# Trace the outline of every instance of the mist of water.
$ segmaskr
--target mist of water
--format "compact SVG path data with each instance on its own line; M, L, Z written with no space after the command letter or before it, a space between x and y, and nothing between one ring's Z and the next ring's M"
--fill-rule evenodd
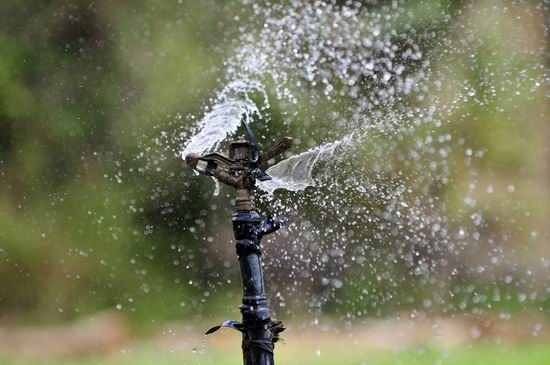
M371 300L370 308L348 301L347 308L359 308L350 317L361 316L386 304L418 306L426 310L436 305L450 310L464 308L450 300L449 291L458 289L469 307L472 293L453 284L458 278L489 276L506 269L513 252L502 245L503 238L484 235L488 224L483 212L489 209L476 203L476 190L482 189L475 163L483 159L486 151L475 148L475 141L455 131L453 124L466 118L462 106L469 103L481 108L491 105L512 87L516 93L538 93L542 84L536 80L543 67L536 61L528 65L528 72L513 69L513 58L506 68L515 81L500 80L490 68L482 69L472 50L482 47L484 41L478 28L448 9L440 8L436 19L425 19L398 0L377 6L355 4L339 5L322 2L267 4L243 1L254 15L251 25L242 25L238 46L227 59L226 84L217 95L197 127L197 132L186 144L181 153L215 151L227 137L235 134L244 115L252 124L261 126L261 137L267 143L276 143L276 136L268 137L271 130L290 130L298 142L292 151L294 155L268 168L273 180L258 184L273 210L295 216L294 222L284 233L289 243L266 255L271 270L285 272L276 291L299 292L303 285L311 295L309 306L315 312L344 286ZM433 296L423 301L399 293L399 286L412 284L433 290ZM483 73L484 86L474 85L470 78L446 67L451 62L464 65L464 69ZM458 171L462 171L469 187L457 203L449 198L456 186L452 184ZM358 268L368 273L347 282L348 273ZM364 292L374 281L385 288L383 292ZM481 7L475 19L481 22L491 9ZM280 293L274 300L284 309L285 297ZM480 247L490 247L490 251L474 257ZM278 110L283 117L273 118L271 110ZM463 150L461 159L450 158ZM516 54L533 52L519 49ZM460 18L450 26L452 17Z

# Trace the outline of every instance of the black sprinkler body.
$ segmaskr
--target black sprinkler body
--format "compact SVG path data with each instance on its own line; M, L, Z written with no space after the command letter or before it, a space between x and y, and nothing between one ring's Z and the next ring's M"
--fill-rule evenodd
M187 164L200 173L214 177L221 182L237 189L235 204L236 211L232 219L237 253L240 265L243 290L242 303L239 307L242 315L242 322L227 320L207 331L207 335L216 331L223 326L242 332L243 364L248 365L269 365L274 364L273 354L274 344L279 338L279 333L285 329L282 322L271 318L271 314L265 290L261 262L261 247L260 242L263 236L274 232L286 223L286 219L261 218L256 209L254 198L254 192L256 180L264 181L272 178L260 169L260 165L287 150L292 145L292 139L287 137L266 153L261 154L249 125L244 122L247 131L248 139L240 138L230 144L229 155L225 156L219 153L212 153L202 156L190 153L185 157Z

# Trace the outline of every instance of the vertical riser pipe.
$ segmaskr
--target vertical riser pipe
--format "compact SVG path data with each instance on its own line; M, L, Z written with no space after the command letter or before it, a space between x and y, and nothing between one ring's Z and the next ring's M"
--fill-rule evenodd
M261 263L260 238L260 228L261 224L260 217L255 211L241 211L234 214L233 222L236 244L236 249L240 264L243 290L243 300L240 306L243 323L243 360L245 365L274 365L273 354L273 342L271 328L271 315L264 287Z

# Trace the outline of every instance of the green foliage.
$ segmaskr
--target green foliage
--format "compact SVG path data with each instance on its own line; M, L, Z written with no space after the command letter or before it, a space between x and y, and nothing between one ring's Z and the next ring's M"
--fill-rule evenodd
M239 27L233 16L250 16L235 3L210 0L161 2L149 0L127 2L99 1L27 1L3 0L0 6L0 134L0 317L10 321L57 321L119 305L142 324L159 317L201 319L204 313L232 308L226 296L239 291L238 271L231 248L210 244L212 240L228 240L230 235L217 225L229 221L230 201L222 188L221 198L210 201L212 186L190 181L176 152L179 147L166 136L189 132L195 122L183 116L199 116L223 78L223 61L234 45L229 42ZM476 37L461 55L444 53L440 44L421 44L434 59L434 76L441 72L450 82L443 90L433 89L434 100L457 106L446 116L450 123L437 131L419 129L405 141L389 141L374 135L372 140L395 148L395 161L377 161L367 145L355 159L367 174L372 163L397 167L379 179L407 178L407 170L430 167L427 160L413 166L399 156L411 145L424 138L453 134L449 160L455 174L447 187L429 186L434 195L449 203L448 212L457 225L470 219L473 210L463 208L466 193L475 198L485 217L488 235L505 232L510 244L521 249L536 241L535 250L524 255L536 255L543 243L531 233L546 225L549 214L548 149L544 133L548 133L547 100L543 88L532 94L530 80L544 78L545 70L530 66L544 63L535 50L545 47L546 38L530 25L523 34L507 34L499 24L515 24L535 7L535 2L511 7L506 16L491 15L487 0L478 4L486 12L473 12L467 2L431 1L412 3L413 27L446 33L452 25L440 16L444 9L476 26ZM331 127L327 115L335 105L311 105L307 95L298 95L303 107L300 111L275 99L266 114L273 124L270 133L281 136L289 118L305 121L290 127L289 133L309 127L309 135L296 143L299 151L339 136L338 127ZM368 289L366 293L344 287L340 301L384 292L389 284L375 274L388 269L408 280L399 283L403 308L429 294L413 290L416 278L400 264L374 263L375 272L349 272ZM454 99L464 86L463 79L481 100L494 92L498 94L483 106ZM479 283L479 292L488 292L482 277L458 277L456 283ZM333 301L326 309L345 312L350 309ZM509 199L510 185L523 193L517 199ZM344 95L335 102L343 113L347 100ZM362 202L373 210L381 209L376 202ZM533 10L532 25L542 21ZM515 49L533 50L531 58ZM484 192L491 180L495 194ZM315 220L315 206L305 207ZM493 356L480 350L480 358L489 359ZM476 359L457 355L457 362ZM469 165L482 173L472 177ZM468 186L474 181L480 188L474 192ZM508 288L510 297L517 297L513 288ZM534 351L532 364L540 363ZM398 355L405 365L408 357ZM394 24L398 32L405 25ZM411 195L425 187L418 185ZM323 126L317 132L311 125Z

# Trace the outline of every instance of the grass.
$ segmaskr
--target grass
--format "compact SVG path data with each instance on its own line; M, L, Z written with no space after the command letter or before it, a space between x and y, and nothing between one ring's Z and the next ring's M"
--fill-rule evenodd
M278 346L276 359L278 364L289 365L396 365L531 365L550 365L550 344L542 343L532 343L510 347L485 344L478 344L471 346L446 350L426 349L422 348L399 351L382 352L364 351L349 352L344 351L340 352L335 349L314 351L285 351L285 345ZM221 365L237 365L242 364L238 351L233 351L226 353L207 350L205 354L191 353L164 353L147 350L140 350L104 357L89 357L49 360L0 358L0 364L5 365L208 365L212 364Z

